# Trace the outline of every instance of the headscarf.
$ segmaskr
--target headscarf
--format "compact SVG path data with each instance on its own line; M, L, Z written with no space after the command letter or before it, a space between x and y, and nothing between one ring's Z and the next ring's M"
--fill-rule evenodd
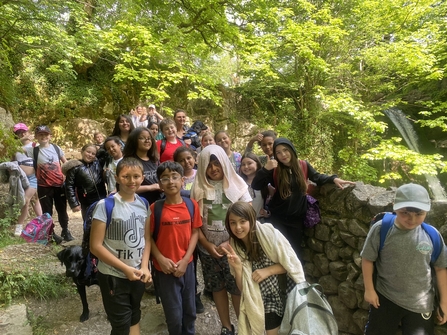
M196 200L198 202L201 214L203 217L203 199L211 200L215 200L216 196L214 186L210 184L206 175L206 171L210 161L211 155L215 156L221 164L224 177L223 180L223 189L226 197L233 203L239 200L247 191L248 187L244 180L236 173L228 157L223 149L217 145L209 145L202 150L199 157L197 172L191 191L191 198Z

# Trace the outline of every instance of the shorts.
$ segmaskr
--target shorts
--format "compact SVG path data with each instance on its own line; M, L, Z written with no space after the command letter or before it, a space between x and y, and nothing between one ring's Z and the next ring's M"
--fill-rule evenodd
M283 317L279 316L275 313L266 313L265 316L265 330L271 330L280 327Z
M218 259L214 258L208 254L206 254L199 249L199 254L202 266L202 269L205 287L206 290L212 292L218 292L224 289L228 292L233 295L240 295L241 293L237 287L236 282L234 276L230 274L230 269L226 255Z
M32 174L28 176L27 177L31 188L36 189L37 189L37 179L35 174Z
M397 305L383 296L383 295L377 292L379 299L380 305L377 309L372 306L370 308L368 321L365 327L365 335L395 335L398 329L400 323L401 325L402 335L430 335L434 333L434 313L418 313L410 311Z
M104 308L108 317L108 319L112 327L111 335L129 335L130 327L139 323L141 316L140 303L145 290L145 284L140 281L130 281L126 279L104 274L98 272L97 276L101 292Z

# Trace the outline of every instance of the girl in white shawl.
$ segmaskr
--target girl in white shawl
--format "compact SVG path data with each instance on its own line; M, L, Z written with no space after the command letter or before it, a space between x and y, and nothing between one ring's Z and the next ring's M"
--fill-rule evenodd
M225 224L231 237L229 246L225 250L230 265L235 276L237 285L241 291L240 313L238 320L238 333L246 335L251 334L255 335L264 334L265 330L267 335L277 335L282 321L285 299L282 298L278 275L287 273L287 294L298 283L305 281L304 273L301 264L286 238L269 223L261 224L256 221L256 213L251 205L241 202L236 202L228 208Z
M204 280L206 290L213 292L213 297L222 325L221 335L234 335L234 328L231 324L229 313L229 302L227 292L231 294L233 304L236 314L238 314L240 294L234 278L231 274L227 259L223 250L229 243L229 234L225 227L225 220L228 206L237 201L249 202L252 200L249 194L247 184L235 171L228 157L223 149L216 145L208 145L200 154L197 172L191 191L191 198L198 202L202 219L203 225L199 233L199 240L198 249L201 261Z

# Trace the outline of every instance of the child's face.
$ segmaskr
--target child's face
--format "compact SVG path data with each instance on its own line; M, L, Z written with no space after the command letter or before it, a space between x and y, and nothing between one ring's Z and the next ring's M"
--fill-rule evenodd
M214 181L218 181L223 180L224 176L222 167L219 161L217 160L213 160L209 162L209 163L206 170L206 174L208 178Z
M242 160L240 170L241 168L241 172L246 176L251 176L255 174L256 174L257 169L257 165L255 161L247 157Z
M112 157L112 158L116 160L122 157L122 154L121 145L118 144L114 141L109 141L105 144L105 148L107 151Z
M177 162L182 166L185 172L185 173L190 171L194 168L195 162L195 160L191 153L188 151L183 151L185 152L181 152L178 156Z
M216 136L216 144L220 146L225 150L229 149L231 146L231 141L227 134L223 133L221 133Z
M103 143L104 139L104 136L102 134L98 133L99 134L95 134L94 139L95 140L97 144L99 144Z
M248 238L250 230L250 222L246 219L236 215L234 213L230 213L229 216L229 225L232 232L235 236L241 240L247 245L249 241L248 242Z
M269 157L273 156L273 147L274 139L271 137L263 137L263 138L260 143L261 147L261 148L265 154Z
M177 130L175 125L173 124L168 124L164 126L162 130L163 135L167 138L174 138L177 134Z
M158 135L158 125L154 123L154 125L153 123L149 129L152 133L154 137Z
M403 209L396 210L396 217L395 224L396 224L398 228L405 230L411 230L422 224L426 218L427 212L422 210L418 212L410 211L409 212L407 208L401 208Z
M275 149L275 155L278 161L285 165L286 166L290 166L291 164L292 155L291 154L287 146L283 145L278 145Z
M143 181L143 172L141 168L137 167L123 167L119 174L115 177L117 182L120 186L120 190L119 193L130 195L135 193L140 186Z
M121 131L125 131L129 132L130 130L130 124L128 120L126 118L122 117L121 116L119 123L119 128Z
M93 162L96 158L96 156L97 150L95 146L89 146L83 151L81 153L82 160L87 163L89 163Z
M166 169L161 175L159 179L159 184L161 189L164 191L165 195L169 196L173 196L179 194L182 188L184 178L177 172Z
M205 147L209 145L215 144L214 139L211 135L205 135L202 139L201 144L202 142L202 147Z
M41 132L37 134L36 133L36 138L38 141L40 145L44 145L49 143L51 138L51 135L49 133Z
M151 134L147 131L142 131L139 136L138 139L138 150L144 151L148 151L152 146L152 139Z

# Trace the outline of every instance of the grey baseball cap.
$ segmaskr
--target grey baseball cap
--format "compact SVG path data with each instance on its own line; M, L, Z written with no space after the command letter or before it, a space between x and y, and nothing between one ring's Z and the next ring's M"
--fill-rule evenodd
M404 208L411 207L419 209L425 211L429 211L431 207L431 203L429 195L427 191L423 186L417 184L409 183L411 184L406 184L399 187L396 192L393 208L393 210L398 210Z

